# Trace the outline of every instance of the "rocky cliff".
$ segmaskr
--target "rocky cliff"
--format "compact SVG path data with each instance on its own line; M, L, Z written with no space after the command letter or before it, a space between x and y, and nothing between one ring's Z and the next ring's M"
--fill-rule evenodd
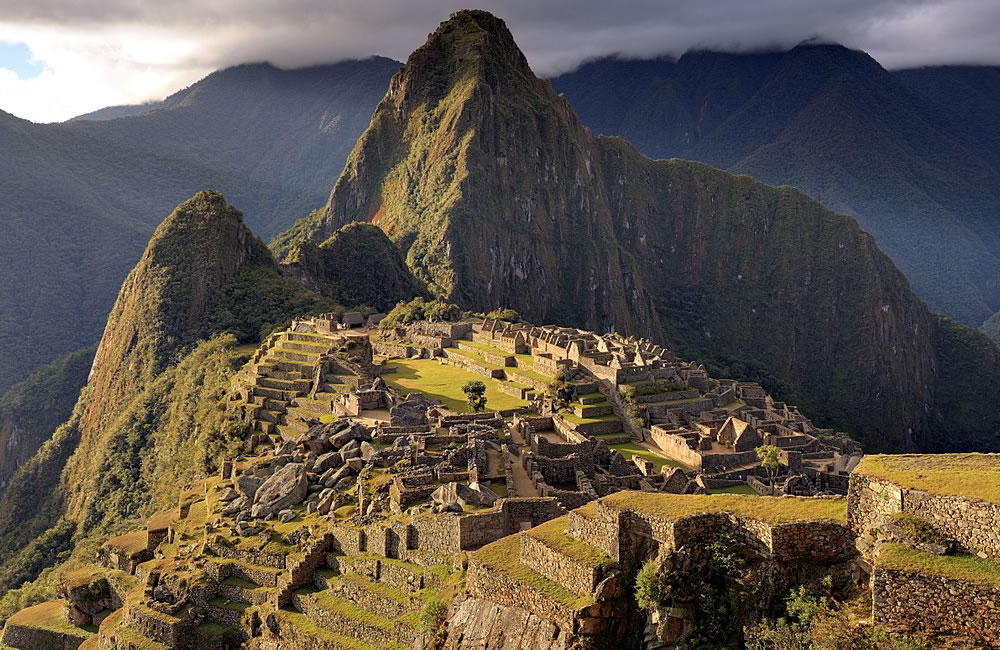
M369 221L380 226L405 252L407 264L437 294L476 310L508 305L539 322L559 321L597 329L649 335L733 374L754 377L828 423L850 430L874 450L952 444L934 424L940 381L937 374L943 353L931 340L931 316L898 270L851 218L833 213L794 189L773 187L689 161L650 161L621 139L591 136L562 97L534 76L502 21L482 11L465 11L444 22L395 77L324 207L275 241L279 253L301 239L319 242L350 221ZM994 422L963 420L981 447L997 446ZM960 378L963 386L986 369L979 366Z

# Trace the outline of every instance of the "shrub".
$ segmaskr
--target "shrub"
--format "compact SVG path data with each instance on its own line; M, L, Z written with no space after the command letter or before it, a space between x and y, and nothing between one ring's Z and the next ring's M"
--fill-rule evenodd
M486 318L514 323L518 323L522 320L518 312L509 308L499 308L493 310L485 315Z
M651 611L657 607L659 599L659 587L658 568L655 560L650 559L646 562L637 573L635 581L635 597L638 605L642 610Z
M418 620L420 632L424 634L431 634L436 631L443 621L447 610L447 605L444 601L434 598L426 602L419 614Z

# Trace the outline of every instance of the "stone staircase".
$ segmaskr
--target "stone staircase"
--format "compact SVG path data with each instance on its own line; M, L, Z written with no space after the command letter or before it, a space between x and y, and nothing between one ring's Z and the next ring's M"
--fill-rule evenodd
M303 647L362 648L379 648L402 649L411 646L419 634L419 614L424 605L445 582L449 569L443 565L423 566L402 560L383 558L366 554L349 555L327 553L325 566L313 570L311 583L297 588L291 593L291 602L276 613L281 638L293 639Z
M276 439L294 439L307 431L309 421L332 418L336 413L335 403L339 395L358 387L362 383L361 370L341 359L336 359L331 356L343 343L343 337L316 333L286 331L270 335L258 350L248 366L235 380L236 388L232 393L230 408L244 408L251 429Z
M567 516L562 516L513 536L506 537L484 547L470 556L467 577L467 588L471 596L491 601L502 606L521 608L572 633L587 635L589 630L599 630L604 624L603 620L615 616L616 608L611 601L621 594L616 562L599 549L571 536Z

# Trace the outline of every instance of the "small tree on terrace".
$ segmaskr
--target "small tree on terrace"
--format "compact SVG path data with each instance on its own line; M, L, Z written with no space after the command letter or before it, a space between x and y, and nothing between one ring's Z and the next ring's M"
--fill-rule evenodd
M762 467L766 472L770 482L771 491L773 496L775 479L780 467L780 453L778 448L773 445L763 445L755 449Z
M486 408L487 399L485 395L486 387L484 383L477 380L467 382L461 390L467 395L467 402L472 412L481 412Z

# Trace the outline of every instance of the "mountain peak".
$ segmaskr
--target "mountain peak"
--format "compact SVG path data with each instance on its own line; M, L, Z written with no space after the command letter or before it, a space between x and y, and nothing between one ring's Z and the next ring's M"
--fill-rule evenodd
M464 10L455 13L428 36L426 43L411 54L404 68L390 86L388 97L395 100L399 108L407 108L409 100L434 104L448 94L452 88L471 81L486 83L495 89L504 82L515 81L525 82L535 79L526 58L518 47L504 21L483 10Z

